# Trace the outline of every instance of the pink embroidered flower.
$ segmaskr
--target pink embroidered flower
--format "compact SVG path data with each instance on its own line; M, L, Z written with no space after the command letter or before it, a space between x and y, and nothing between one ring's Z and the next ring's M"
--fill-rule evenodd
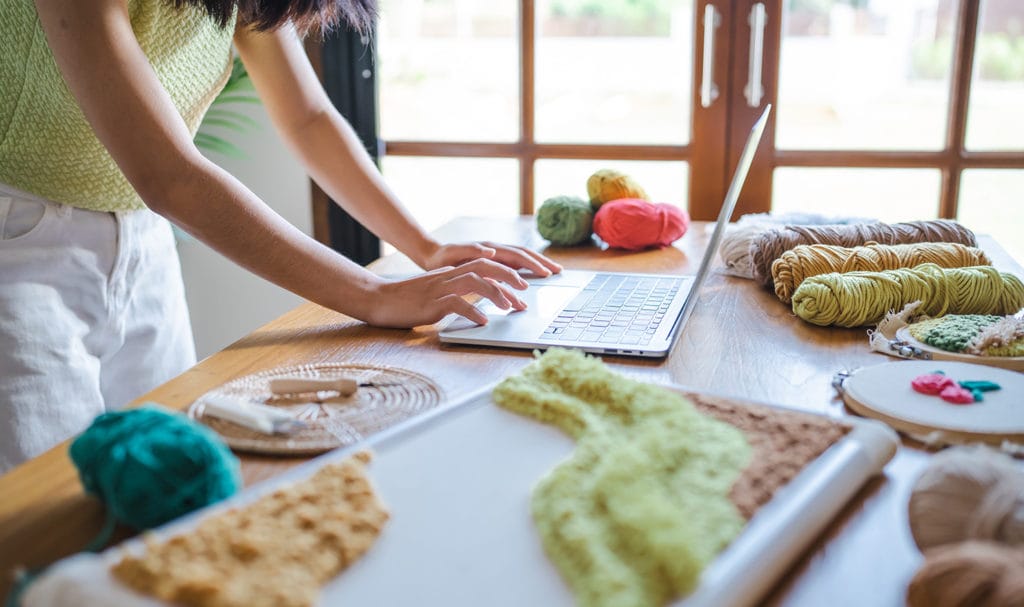
M934 373L917 376L912 380L911 385L914 390L920 393L931 395L940 395L944 389L951 386L958 387L952 379L942 374Z
M963 388L954 383L943 388L939 396L947 402L954 404L970 404L975 402L975 398L971 391Z

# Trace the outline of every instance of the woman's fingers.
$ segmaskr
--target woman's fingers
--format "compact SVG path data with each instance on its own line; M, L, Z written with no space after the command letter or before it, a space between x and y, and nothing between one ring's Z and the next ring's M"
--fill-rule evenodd
M478 324L487 324L487 316L479 309L465 300L462 295L476 294L488 299L501 309L524 310L527 306L511 289L524 289L529 285L518 273L509 267L487 259L477 259L455 267L446 266L410 279L388 283L382 295L381 304L376 310L371 323L378 326L409 327L438 322L445 314L454 313Z
M486 242L482 244L495 250L493 260L512 267L525 269L540 276L547 276L561 271L562 267L552 260L527 248Z
M450 294L439 299L438 302L444 315L454 313L464 317L471 321L481 325L487 324L487 316L477 308L458 295Z
M459 275L471 272L483 278L489 278L506 284L514 288L522 290L528 287L528 283L514 270L509 266L487 259L476 259L455 267L440 274L453 278Z
M521 299L505 285L491 279L484 279L490 282L494 283L497 288L501 289L503 293L509 300L513 309L517 311L525 310L528 307L526 303Z
M468 272L447 280L443 283L446 291L459 295L474 293L478 294L488 299L501 309L507 309L513 305L513 299L510 293L506 297L506 292L498 286L498 282L483 278L473 272Z

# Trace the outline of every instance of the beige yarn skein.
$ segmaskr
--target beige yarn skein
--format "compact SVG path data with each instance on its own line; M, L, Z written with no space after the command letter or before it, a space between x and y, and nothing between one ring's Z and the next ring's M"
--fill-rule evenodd
M977 446L950 449L936 455L914 485L909 502L909 521L914 540L922 551L938 546L968 540L990 540L1012 545L1024 545L1024 471L1008 456L988 448Z
M946 545L927 551L924 563L909 584L906 599L908 607L1019 607L1024 604L1024 549L990 542L970 542Z

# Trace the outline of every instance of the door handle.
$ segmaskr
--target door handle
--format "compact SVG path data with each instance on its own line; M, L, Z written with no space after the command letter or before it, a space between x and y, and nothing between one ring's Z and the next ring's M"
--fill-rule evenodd
M702 68L702 79L700 89L701 107L708 108L719 96L719 90L714 81L714 74L715 30L719 27L721 19L713 4L705 4L703 18L703 45Z
M750 26L750 35L748 73L748 81L744 90L744 94L750 107L759 107L764 95L764 88L762 84L763 66L764 35L767 18L766 9L764 3L758 2L752 6L748 21Z

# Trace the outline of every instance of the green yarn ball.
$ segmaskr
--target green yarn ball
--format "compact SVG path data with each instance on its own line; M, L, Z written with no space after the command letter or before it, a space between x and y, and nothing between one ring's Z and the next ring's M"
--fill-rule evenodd
M594 214L593 209L589 203L576 196L555 196L544 201L536 214L537 226L539 233L553 244L559 246L570 246L579 244L589 239L592 233L592 226Z
M202 507L219 501L236 493L242 485L239 461L213 431L184 417L153 406L102 414L96 418L88 429L71 444L70 453L85 489L103 501L114 518L137 529L145 529L157 526Z

